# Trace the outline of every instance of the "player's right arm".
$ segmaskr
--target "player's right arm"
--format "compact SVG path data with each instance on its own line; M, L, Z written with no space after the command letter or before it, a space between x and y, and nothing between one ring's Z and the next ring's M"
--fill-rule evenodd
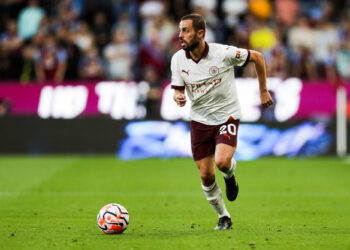
M171 87L175 90L174 95L174 100L177 104L177 105L181 107L185 106L186 102L185 89L185 85L183 80L180 74L178 65L177 61L177 57L175 53L171 61L171 70L172 74L171 79Z
M176 102L178 106L182 107L185 106L186 102L186 98L185 93L184 94L185 89L175 89L174 97L174 101Z

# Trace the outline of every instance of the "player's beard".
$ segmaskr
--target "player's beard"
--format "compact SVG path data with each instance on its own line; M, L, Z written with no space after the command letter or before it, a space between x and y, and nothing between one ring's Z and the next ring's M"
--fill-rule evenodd
M192 51L198 47L199 45L199 40L197 36L195 36L188 44L185 40L184 42L186 43L187 47L185 48L183 47L184 50L188 51Z

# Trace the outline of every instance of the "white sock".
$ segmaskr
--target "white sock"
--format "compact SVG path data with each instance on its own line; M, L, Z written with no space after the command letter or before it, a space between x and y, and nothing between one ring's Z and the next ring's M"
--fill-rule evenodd
M236 167L236 162L234 158L233 157L231 161L231 165L230 169L225 172L223 172L224 178L228 179L232 177L235 171Z
M207 187L202 184L202 188L206 197L208 201L215 211L219 216L219 218L226 216L230 217L230 215L226 209L222 195L221 189L220 188L215 181L211 186Z

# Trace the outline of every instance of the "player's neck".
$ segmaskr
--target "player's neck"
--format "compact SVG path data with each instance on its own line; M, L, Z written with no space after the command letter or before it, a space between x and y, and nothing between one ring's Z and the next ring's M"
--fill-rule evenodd
M190 51L190 54L193 60L197 61L201 58L203 53L204 53L205 49L205 42L203 39L193 51Z

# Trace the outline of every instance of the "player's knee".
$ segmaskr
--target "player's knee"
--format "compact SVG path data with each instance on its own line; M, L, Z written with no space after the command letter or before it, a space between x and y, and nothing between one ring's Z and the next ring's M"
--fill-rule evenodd
M230 158L220 157L222 158L218 158L215 162L216 165L220 170L224 171L222 170L228 170L230 168L230 164L231 160Z
M201 178L203 185L208 186L212 185L214 183L215 179L215 175L210 173L201 173Z

